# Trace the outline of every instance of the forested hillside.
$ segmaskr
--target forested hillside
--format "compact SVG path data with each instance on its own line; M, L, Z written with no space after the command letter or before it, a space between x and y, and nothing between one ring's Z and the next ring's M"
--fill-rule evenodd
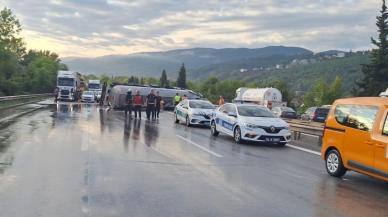
M200 69L191 73L195 76L190 76L196 80L201 80L209 76L214 76L221 80L226 79L238 80L248 82L259 82L266 83L279 80L287 81L289 87L293 90L309 91L318 79L324 79L329 81L333 81L337 75L342 79L344 92L349 94L355 84L355 81L360 80L362 76L361 69L362 64L368 63L368 53L357 53L349 54L345 57L341 58L323 59L319 59L312 63L291 65L279 69L273 68L266 70L255 71L250 69L254 66L251 64L245 64L235 65L234 63L229 65L215 65ZM271 59L254 62L257 66L261 64L265 67L268 65L274 65L274 62L271 62ZM291 62L291 58L282 58L277 64ZM250 70L241 73L240 68L247 68Z

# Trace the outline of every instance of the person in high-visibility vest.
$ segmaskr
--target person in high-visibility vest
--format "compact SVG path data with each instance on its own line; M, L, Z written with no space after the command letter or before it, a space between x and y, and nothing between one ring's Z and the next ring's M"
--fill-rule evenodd
M222 95L221 95L219 99L218 105L221 106L225 104L225 101Z
M179 93L176 93L176 97L175 95L174 100L175 106L178 105L181 100L181 95L180 97Z

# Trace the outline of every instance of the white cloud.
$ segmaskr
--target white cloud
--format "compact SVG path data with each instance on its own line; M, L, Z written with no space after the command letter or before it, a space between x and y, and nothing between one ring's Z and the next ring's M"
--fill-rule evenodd
M58 53L63 56L94 56L110 54L118 54L192 47L260 47L270 45L288 45L305 47L315 51L333 49L361 49L370 48L369 37L376 35L375 17L381 6L381 2L374 0L322 0L318 1L304 0L262 0L258 1L248 0L232 0L228 1L212 0L205 1L189 0L185 1L165 0L49 0L49 4L36 0L25 0L21 1L3 0L0 5L10 7L22 22L26 41L30 48L49 49Z

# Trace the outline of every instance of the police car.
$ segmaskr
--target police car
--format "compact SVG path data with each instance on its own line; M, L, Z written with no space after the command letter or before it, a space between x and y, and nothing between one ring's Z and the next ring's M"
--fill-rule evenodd
M174 108L175 123L179 123L180 121L184 122L187 126L198 125L200 125L209 126L211 118L214 112L215 106L208 101L204 100L191 100L187 99L182 101Z
M247 104L227 103L217 109L211 121L211 132L213 136L218 136L219 132L229 135L234 137L235 142L240 143L244 140L261 142L275 144L284 145L291 140L291 135L288 124L283 120L274 116L272 112L265 107L253 104Z

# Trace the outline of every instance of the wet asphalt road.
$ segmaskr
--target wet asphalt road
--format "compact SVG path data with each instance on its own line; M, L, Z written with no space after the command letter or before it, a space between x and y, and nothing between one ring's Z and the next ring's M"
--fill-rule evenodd
M252 144L236 145L231 138L221 135L216 138L211 137L208 128L188 128L183 125L174 125L171 113L163 112L159 121L131 120L126 121L121 112L99 110L95 105L60 105L48 109L41 110L15 120L6 126L0 126L0 217L74 217L83 216L104 217L117 216L166 217L183 216L213 217L261 216L265 217L280 216L300 217L305 216L358 216L363 217L388 216L388 185L384 182L362 175L351 172L342 179L335 179L327 175L319 156L287 147L283 148Z

